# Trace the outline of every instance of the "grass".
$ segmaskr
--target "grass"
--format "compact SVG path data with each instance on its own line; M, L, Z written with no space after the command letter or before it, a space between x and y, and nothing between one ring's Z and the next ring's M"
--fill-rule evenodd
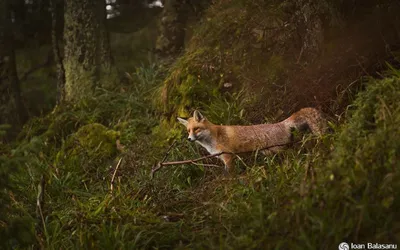
M150 106L137 106L135 102L141 102L150 96L149 88L158 84L151 75L157 72L153 67L138 70L132 80L139 85L129 87L129 91L118 93L100 92L95 100L88 100L80 105L55 112L28 125L19 146L15 148L11 159L1 158L7 167L25 166L24 171L14 172L12 178L15 186L2 196L14 210L25 215L24 226L25 241L21 240L21 234L10 233L5 245L21 247L38 244L48 249L73 248L132 249L140 248L213 249L217 248L228 249L331 249L343 241L354 242L399 242L399 229L396 223L399 219L399 193L398 136L400 80L394 68L391 75L381 80L371 79L366 83L366 90L360 94L349 109L346 123L337 127L335 133L318 138L305 138L305 143L271 158L253 154L236 162L238 176L234 178L224 178L222 169L190 165L166 167L158 172L154 179L150 179L150 170L154 162L161 159L167 147L156 144L150 127L157 123L157 117ZM82 157L76 166L54 165L56 155L62 147L81 127L93 123L100 123L119 132L125 147L113 160L100 158ZM205 152L200 148L182 139L171 152L169 160L194 159ZM41 225L34 214L38 184L42 175L46 177L44 213L45 224ZM110 183L117 162L121 157L123 162L116 173L113 193L110 192ZM53 122L57 123L58 118L61 124L50 126L48 130L32 128L38 125ZM85 165L92 163L95 171L85 172ZM74 127L62 121L73 119ZM143 128L143 124L151 124L148 129ZM209 163L222 164L211 159ZM52 144L46 148L46 140ZM48 138L49 134L58 139ZM143 90L146 94L138 95Z

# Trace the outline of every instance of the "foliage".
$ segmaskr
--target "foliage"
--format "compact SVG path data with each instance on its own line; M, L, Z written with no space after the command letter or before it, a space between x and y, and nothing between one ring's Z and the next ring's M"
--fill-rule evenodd
M0 248L9 249L18 246L23 247L27 247L35 242L33 218L27 209L27 204L22 203L25 202L17 199L21 194L19 190L19 185L26 185L26 183L20 183L15 179L23 175L20 163L23 162L23 157L13 158L11 153L10 146L0 141L0 220ZM9 129L8 126L0 125L0 132L4 129Z
M348 232L357 237L367 240L373 239L378 242L399 242L398 225L394 222L399 219L399 184L400 177L398 160L400 156L399 132L400 106L397 101L400 96L400 75L398 70L392 69L392 76L379 80L370 79L367 83L366 91L360 93L351 108L352 117L344 127L335 146L335 151L331 159L328 163L332 171L330 178L336 180L327 186L324 199L332 205L340 202L347 218L357 218L358 229L348 228ZM386 234L391 231L397 233L397 235ZM338 190L334 192L328 190Z

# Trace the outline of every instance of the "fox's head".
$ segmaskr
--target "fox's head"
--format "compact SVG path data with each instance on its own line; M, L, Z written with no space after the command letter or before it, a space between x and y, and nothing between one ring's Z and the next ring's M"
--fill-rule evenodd
M207 140L210 136L209 122L207 120L199 111L195 110L193 114L193 117L191 117L186 120L178 117L178 121L186 127L188 132L188 140L192 142L195 141L202 141Z

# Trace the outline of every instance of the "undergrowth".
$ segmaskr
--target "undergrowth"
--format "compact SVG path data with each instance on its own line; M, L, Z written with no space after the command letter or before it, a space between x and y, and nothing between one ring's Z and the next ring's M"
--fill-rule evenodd
M130 82L119 92L98 91L98 95L74 106L60 106L52 113L27 124L14 148L3 148L6 154L0 158L5 175L0 174L1 183L12 183L12 186L2 186L0 197L4 206L0 219L6 247L21 248L36 245L49 249L71 248L130 249L140 248L175 249L333 249L341 242L400 242L399 216L399 151L400 85L399 70L392 69L391 74L381 80L373 79L365 82L366 90L359 94L347 113L347 121L336 129L335 133L316 138L306 137L302 144L281 154L267 157L255 154L236 160L236 178L224 178L221 161L207 160L208 166L185 165L164 167L150 179L151 167L165 155L167 144L160 144L154 129L158 124L159 118L153 106L143 104L151 102L153 90L159 83L159 71L154 64L139 69L128 76ZM240 93L225 97L238 102L221 101L220 105L226 109L214 107L215 113L208 113L210 118L222 123L248 123L243 119ZM205 151L179 137L183 129L177 129L177 142L170 152L167 161L198 158ZM36 201L39 190L44 190L44 201L41 206L42 213L37 212ZM43 177L45 186L39 185Z

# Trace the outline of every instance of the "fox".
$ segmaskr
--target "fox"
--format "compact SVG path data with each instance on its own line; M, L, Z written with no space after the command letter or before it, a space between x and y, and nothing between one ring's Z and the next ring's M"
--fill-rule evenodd
M179 117L177 118L179 122L186 127L188 134L188 141L197 143L207 150L211 154L223 153L218 158L224 162L226 173L231 173L233 167L235 154L260 151L265 155L281 152L290 144L294 142L294 131L305 132L310 132L316 135L321 135L325 133L327 129L327 124L323 114L315 108L308 107L299 110L284 120L276 123L241 126L237 125L216 125L211 122L197 110L193 111L193 116L187 119Z

